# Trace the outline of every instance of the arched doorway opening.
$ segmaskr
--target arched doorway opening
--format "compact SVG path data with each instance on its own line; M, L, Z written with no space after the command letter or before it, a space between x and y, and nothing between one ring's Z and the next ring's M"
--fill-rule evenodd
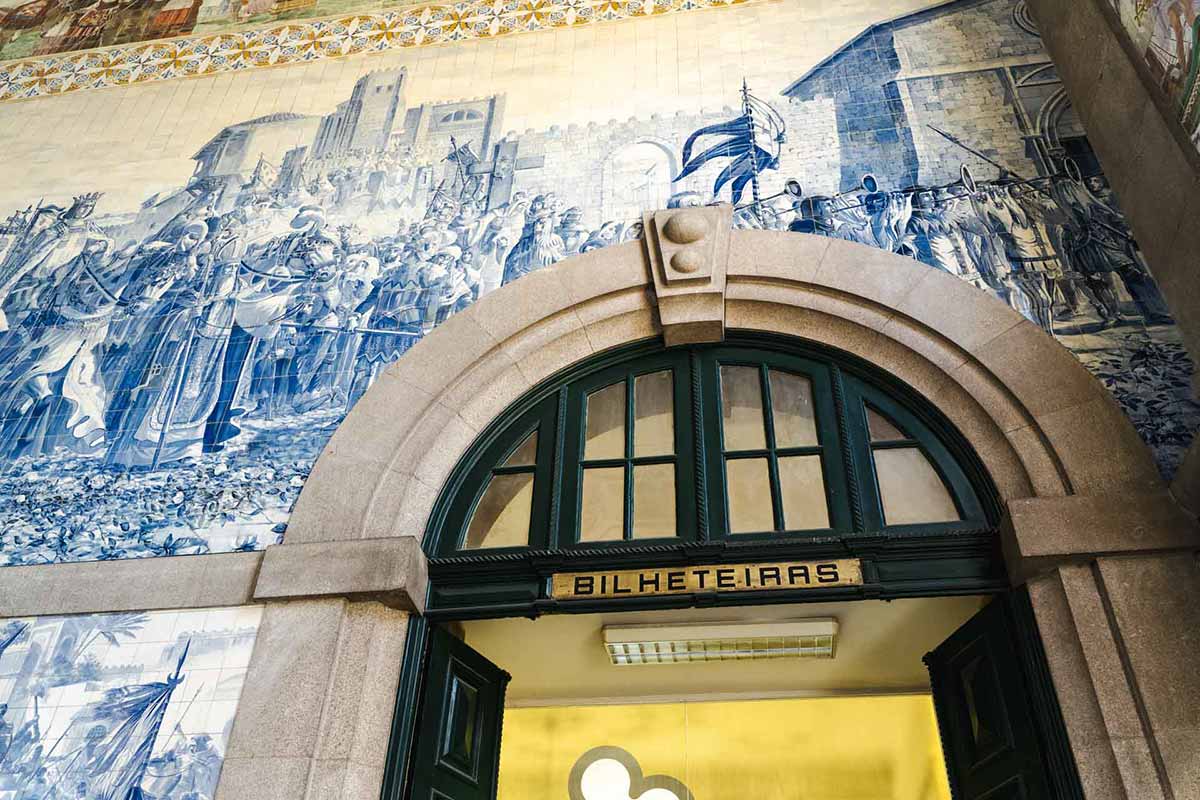
M725 230L713 250L726 253L708 273L703 267L683 284L696 295L688 317L683 292L663 281L664 254L636 242L604 249L529 276L497 292L447 322L382 375L332 439L305 488L289 525L289 543L421 537L455 465L508 406L563 370L624 345L697 331L696 319L709 319L703 330L746 332L795 337L866 360L908 387L938 409L967 442L989 476L1004 510L1005 564L1011 580L1019 583L1031 563L1053 563L1058 554L1121 548L1100 528L1072 526L1068 536L1039 541L1028 524L1107 493L1136 504L1162 490L1146 449L1108 395L1080 365L1033 326L959 282L907 260L850 244L802 235ZM397 731L415 732L416 686L405 682L397 706ZM393 739L390 787L404 787L410 739ZM420 637L410 635L408 659L414 670L421 659ZM1054 670L1063 669L1063 653L1049 653ZM509 559L496 557L495 569L506 570ZM1086 719L1069 716L1068 724L1087 724ZM1048 690L1030 697L1055 697Z
M1073 771L1050 772L1062 754L1044 752L1062 724L1053 703L1030 704L1040 673L1023 664L1044 665L1025 594L1011 595L999 547L997 490L968 443L940 412L905 385L860 359L792 337L729 331L720 343L667 347L651 340L608 351L549 378L498 415L455 466L431 515L424 540L431 577L424 620L411 627L409 647L419 715L399 738L412 740L407 793L470 800L515 796L625 797L646 759L686 764L685 772L660 776L678 800L775 782L769 796L836 795L855 785L870 796L972 798L1017 786L1030 797L1051 797L1051 784L1077 782ZM881 761L876 770L831 767L830 759L866 757Z
M601 220L630 220L640 218L643 209L665 207L671 195L672 180L677 172L674 152L665 144L650 140L641 140L623 146L610 153L604 160L600 177L601 195Z

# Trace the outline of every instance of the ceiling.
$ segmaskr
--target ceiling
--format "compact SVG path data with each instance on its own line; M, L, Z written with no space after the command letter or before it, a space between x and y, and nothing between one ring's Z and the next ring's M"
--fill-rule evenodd
M980 597L918 599L572 615L552 615L533 620L520 618L470 621L462 624L467 643L512 674L506 703L511 706L646 702L698 699L723 699L928 691L928 677L921 658L985 604ZM839 623L837 651L834 659L790 659L627 666L611 666L602 643L601 630L604 625L665 624L706 622L794 620L815 617L835 617Z

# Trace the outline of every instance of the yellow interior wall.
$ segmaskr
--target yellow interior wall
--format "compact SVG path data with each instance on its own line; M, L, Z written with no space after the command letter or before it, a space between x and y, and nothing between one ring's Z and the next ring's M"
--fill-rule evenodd
M932 703L929 696L891 696L506 709L504 718L498 800L568 800L568 776L578 757L595 746L621 747L639 761L644 776L664 774L680 780L697 800L942 800L950 798Z

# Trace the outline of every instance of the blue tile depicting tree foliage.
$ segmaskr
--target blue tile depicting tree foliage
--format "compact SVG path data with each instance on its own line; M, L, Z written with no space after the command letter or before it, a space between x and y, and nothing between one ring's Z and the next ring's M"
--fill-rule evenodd
M0 797L16 800L55 800L73 798L104 800L205 800L213 797L261 613L258 607L232 609L91 615L10 620L0 626Z
M781 65L773 82L759 74L727 97L728 107L502 134L506 95L408 104L405 93L427 76L385 60L360 60L362 77L320 115L295 114L282 96L277 110L213 129L186 184L145 194L140 206L124 208L90 185L64 186L62 202L33 199L0 224L0 563L10 565L258 549L283 539L288 514L326 440L376 375L442 321L497 287L575 254L639 237L641 209L733 201L737 226L793 230L856 241L913 258L956 276L1018 311L1074 353L1113 392L1170 476L1200 420L1190 389L1193 365L1021 1L960 0L870 27L802 75ZM779 194L790 177L800 181L802 196Z

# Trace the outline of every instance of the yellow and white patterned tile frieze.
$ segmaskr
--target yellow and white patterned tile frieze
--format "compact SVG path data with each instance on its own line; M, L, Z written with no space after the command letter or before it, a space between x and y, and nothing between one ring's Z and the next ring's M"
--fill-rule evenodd
M0 63L0 102L65 94L76 91L203 76L369 53L497 37L511 34L581 26L626 19L759 2L769 0L472 0L453 4L421 5L377 13L362 13L333 19L291 22L261 30L181 38L25 59Z

